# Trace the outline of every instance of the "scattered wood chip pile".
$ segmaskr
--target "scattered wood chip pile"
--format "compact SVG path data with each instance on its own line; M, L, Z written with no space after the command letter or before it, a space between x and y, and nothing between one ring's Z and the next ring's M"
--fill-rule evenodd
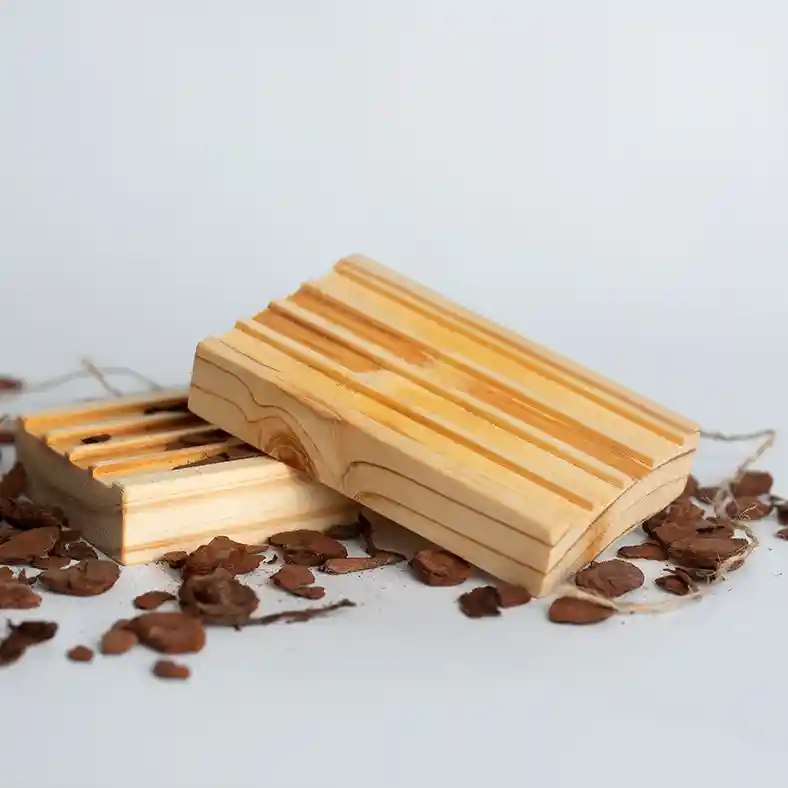
M457 587L471 580L473 568L464 560L442 549L422 549L410 557L378 546L369 522L362 515L357 522L335 525L325 533L299 529L276 534L264 545L246 545L220 535L189 553L181 551L165 554L160 561L178 573L180 582L176 593L154 588L129 601L136 615L112 623L93 645L72 644L65 656L73 662L91 663L96 653L113 658L144 647L163 656L150 668L156 677L181 681L190 677L190 667L168 658L201 651L211 627L243 628L285 622L303 622L355 605L346 599L321 606L257 616L260 600L256 591L243 580L265 565L279 565L269 577L271 586L291 596L316 601L325 598L331 576L365 572L406 562L411 576L426 586ZM576 588L607 600L622 598L644 585L646 576L633 561L663 562L666 572L654 581L659 591L679 597L695 592L699 584L714 582L722 565L735 569L743 564L749 541L739 533L740 526L775 514L781 526L788 526L788 502L772 494L773 477L764 471L748 472L731 491L733 498L723 518L710 517L708 508L718 489L700 486L692 476L678 500L643 524L644 542L620 548L614 560L594 561L575 575ZM26 471L18 462L0 481L0 609L22 611L40 607L45 592L80 597L109 593L119 579L121 568L113 561L102 559L69 525L63 511L35 504L24 497ZM499 617L505 609L526 605L532 598L524 588L499 583L471 588L457 597L458 609L469 618ZM54 639L59 625L44 620L8 623L8 633L0 643L0 665L8 665L22 658L27 649ZM611 617L615 611L590 599L564 596L553 601L547 614L551 622L580 625L598 623ZM366 555L349 555L346 542L355 542ZM12 431L0 431L1 444L13 445ZM775 536L788 540L788 527L782 527ZM0 378L0 388L13 382ZM97 442L106 439L99 434L90 440Z
M642 528L646 538L641 544L620 547L617 559L592 563L574 576L576 586L599 597L615 600L644 585L645 575L631 560L658 561L665 563L665 573L654 581L657 588L666 593L680 597L697 591L699 586L715 582L724 564L730 572L744 565L750 542L741 529L776 513L779 524L788 526L788 501L772 494L773 480L771 473L763 471L749 471L729 490L733 498L725 508L725 518L712 517L707 510L718 494L719 487L701 487L691 475L682 495L665 509L643 523ZM611 617L615 612L613 608L600 605L589 599L564 596L555 600L549 610L549 619L554 622L580 625L598 623ZM788 539L788 528L783 527L774 534L781 539Z

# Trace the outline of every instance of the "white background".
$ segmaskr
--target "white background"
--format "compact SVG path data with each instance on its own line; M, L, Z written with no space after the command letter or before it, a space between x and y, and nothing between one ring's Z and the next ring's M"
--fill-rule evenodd
M348 253L363 252L715 429L787 428L785 355L788 230L788 9L782 0L461 1L5 0L0 10L0 369L36 379L72 369L80 355L136 368L167 384L187 381L195 342L266 306ZM74 642L92 642L113 619L129 614L133 593L173 582L157 567L126 571L115 590L97 600L48 599L38 614L61 622L58 638L0 674L3 786L271 786L549 784L562 788L584 779L609 785L784 785L785 760L788 545L771 538L773 523L762 525L764 545L746 567L702 603L674 614L612 620L592 629L561 628L545 622L542 602L509 612L499 620L469 621L455 611L455 590L417 586L400 567L330 582L329 597L347 593L363 605L329 620L242 633L213 631L187 685L165 685L149 677L150 652L74 666L61 655ZM721 474L751 447L706 450L698 470ZM779 444L766 463L788 488L788 443ZM290 602L266 588L262 607L273 610ZM96 392L73 387L60 399Z

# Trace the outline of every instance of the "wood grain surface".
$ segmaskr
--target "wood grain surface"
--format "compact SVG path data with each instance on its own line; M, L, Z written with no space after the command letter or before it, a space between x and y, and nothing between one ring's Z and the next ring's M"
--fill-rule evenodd
M62 507L73 526L102 551L126 565L150 561L171 550L194 548L221 534L253 545L264 542L272 533L299 528L319 529L356 519L358 507L352 501L319 484L187 411L186 390L176 390L80 405L21 417L16 446L28 473L30 498L39 502ZM182 467L211 460L216 463Z
M502 579L521 584L540 596L626 531L667 504L683 488L698 441L698 426L681 416L455 304L362 256L343 259L327 274L250 319L240 320L229 333L200 342L196 354L189 396L190 410L266 453L452 551Z

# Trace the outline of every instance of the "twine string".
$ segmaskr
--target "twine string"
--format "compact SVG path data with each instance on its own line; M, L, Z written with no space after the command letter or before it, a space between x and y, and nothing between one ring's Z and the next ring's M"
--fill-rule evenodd
M657 602L631 603L617 601L580 588L569 582L562 584L555 592L557 597L570 597L603 606L621 614L664 612L676 609L688 603L701 598L715 586L725 581L729 572L744 562L760 544L758 537L748 523L747 509L737 513L735 521L728 513L728 506L734 499L732 490L753 464L759 460L774 444L777 434L773 428L750 433L733 434L701 430L700 435L704 439L721 442L737 442L760 440L758 447L739 464L731 475L720 484L710 505L719 524L729 524L745 533L747 544L745 549L727 559L700 585L686 576L682 577L688 585L688 591L685 595Z

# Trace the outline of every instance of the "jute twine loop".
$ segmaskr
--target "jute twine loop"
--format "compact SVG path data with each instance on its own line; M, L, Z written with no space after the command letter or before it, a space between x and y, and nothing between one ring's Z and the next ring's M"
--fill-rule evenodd
M79 369L35 383L29 384L23 382L21 388L6 391L0 390L0 399L12 399L26 395L44 393L59 388L68 383L78 379L93 378L113 397L124 396L124 392L108 382L108 377L113 376L128 377L133 378L144 384L149 391L162 391L162 386L146 376L132 369L125 367L99 367L90 358L83 358ZM0 429L12 425L15 417L5 413L0 413Z
M768 429L752 433L734 434L700 430L701 438L722 442L740 442L754 440L761 440L758 448L741 463L730 476L720 484L711 505L714 514L720 524L727 523L743 532L747 539L747 546L743 551L729 558L700 585L685 575L689 590L686 595L657 602L639 603L620 602L582 589L571 583L563 583L555 592L557 597L570 597L594 603L622 614L665 612L675 609L700 598L726 579L731 569L742 564L760 544L758 538L748 523L747 510L740 512L735 520L729 516L727 510L729 503L733 500L732 489L755 462L759 460L773 445L776 438L776 430Z

